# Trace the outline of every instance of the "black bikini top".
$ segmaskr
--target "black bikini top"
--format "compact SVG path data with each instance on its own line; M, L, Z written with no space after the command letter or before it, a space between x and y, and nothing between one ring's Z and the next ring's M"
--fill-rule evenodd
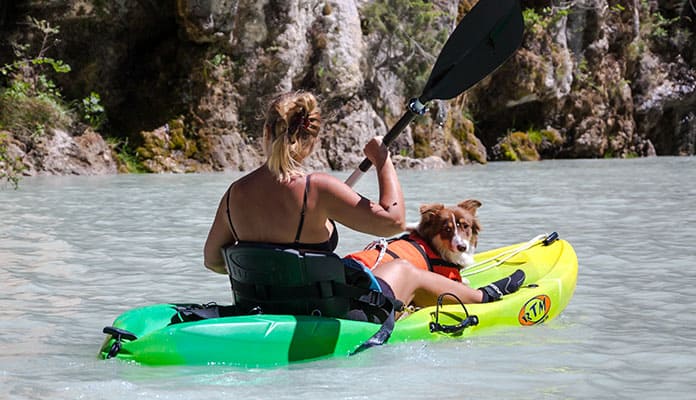
M301 250L324 251L333 252L337 248L338 242L338 232L334 221L330 220L333 227L332 233L330 237L327 241L319 243L302 243L299 241L304 221L307 202L308 193L310 185L310 175L307 175L302 208L298 227L295 238L293 243L277 244L278 245L284 247ZM231 218L229 204L229 200L231 187L227 190L226 201L226 211L231 230L234 237L239 243L254 243L249 241L244 241L238 240L238 236L234 228Z

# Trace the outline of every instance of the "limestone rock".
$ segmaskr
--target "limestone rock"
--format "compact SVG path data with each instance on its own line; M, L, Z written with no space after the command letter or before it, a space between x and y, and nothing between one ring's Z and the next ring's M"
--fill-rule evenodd
M23 142L9 138L8 155L13 159L20 160L23 165L21 173L25 175L92 175L113 174L117 173L117 165L113 157L111 149L100 135L89 129L81 135L73 137L67 132L61 129L52 129L28 145Z
M145 150L139 153L148 170L170 172L251 169L264 160L259 145L263 113L276 93L304 89L317 94L325 115L321 147L307 163L313 168L352 169L362 160L362 148L372 135L385 134L402 114L409 98L417 94L445 39L473 3L449 0L431 2L343 0L179 0L172 2L58 0L49 2L22 1L9 5L0 25L0 36L19 43L31 43L41 38L26 31L23 21L28 14L60 27L60 41L52 47L50 56L70 64L73 72L53 77L68 102L78 102L92 91L99 92L110 121L101 134L122 139ZM512 132L530 140L539 158L570 157L619 157L696 154L696 11L686 2L630 2L618 4L604 0L559 3L545 0L523 3L527 19L523 46L506 64L459 98L446 102L431 101L429 114L410 125L391 146L392 153L407 159L436 158L450 166L501 158L501 149ZM28 173L95 173L110 173L109 153L74 124L45 138L55 149L14 140L7 148L22 154ZM164 127L177 118L182 120L181 136ZM555 132L554 138L535 143L536 133L546 130ZM9 46L0 45L0 58L10 60L14 56ZM410 160L400 165L418 165Z
M186 33L188 39L197 43L231 42L237 16L238 0L177 0L176 4L178 18L179 16L181 26Z

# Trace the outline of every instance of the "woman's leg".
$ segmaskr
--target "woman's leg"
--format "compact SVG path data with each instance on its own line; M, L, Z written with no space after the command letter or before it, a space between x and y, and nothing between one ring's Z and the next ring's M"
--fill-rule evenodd
M390 285L397 299L407 305L412 303L417 306L422 307L435 305L440 294L445 293L452 293L465 303L480 303L484 297L482 291L471 288L459 282L451 280L441 275L417 268L407 260L397 259L396 260L377 266L372 272ZM450 295L443 299L444 304L456 302Z

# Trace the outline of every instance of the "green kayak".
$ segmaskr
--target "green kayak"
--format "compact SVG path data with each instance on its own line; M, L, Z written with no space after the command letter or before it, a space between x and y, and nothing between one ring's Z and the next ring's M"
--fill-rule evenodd
M376 332L382 325L373 323L314 316L272 315L266 314L226 316L228 310L234 307L209 304L156 304L129 310L118 317L110 327L104 328L107 337L100 349L99 357L128 360L147 365L230 365L250 367L277 366L297 362L339 356L349 356ZM576 254L568 242L558 239L555 234L541 235L529 241L476 254L476 264L461 273L469 280L472 287L480 287L522 269L526 275L525 285L519 291L493 303L435 306L416 310L398 319L387 343L391 344L417 340L440 340L467 337L495 329L536 325L556 317L564 310L575 290L578 266Z

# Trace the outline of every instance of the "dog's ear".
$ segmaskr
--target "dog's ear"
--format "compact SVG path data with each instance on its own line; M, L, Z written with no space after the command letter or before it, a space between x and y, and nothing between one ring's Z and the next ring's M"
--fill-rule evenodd
M479 233L482 229L479 221L477 217L474 217L473 220L471 228L472 228L472 236L470 240L471 244L475 247L477 246L478 237Z
M425 204L421 205L419 209L420 213L420 220L418 226L416 230L418 234L426 238L431 236L436 232L430 232L437 229L440 229L433 224L434 223L437 213L445 208L444 204L436 203L432 204Z
M472 236L470 240L473 247L477 247L478 235L482 228L479 220L476 215L477 209L483 204L479 201L474 199L467 199L458 204L457 206L468 211L473 215L473 219L471 227L472 231Z
M471 213L475 215L478 208L483 204L479 201L474 199L467 199L458 204L457 206L463 209L470 211Z
M444 204L436 203L432 203L434 204L425 204L421 205L419 209L421 216L425 216L425 214L432 214L437 212L445 208Z

